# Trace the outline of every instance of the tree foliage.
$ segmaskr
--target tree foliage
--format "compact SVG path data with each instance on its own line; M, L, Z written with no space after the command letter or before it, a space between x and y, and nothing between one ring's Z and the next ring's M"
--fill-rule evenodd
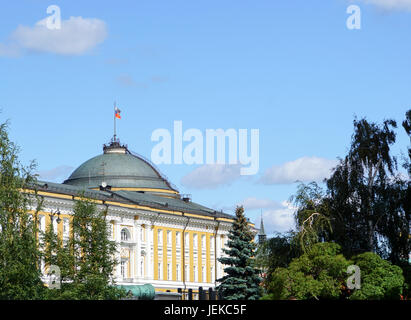
M278 268L273 272L271 281L268 290L268 295L263 299L322 299L336 299L340 297L342 285L344 284L346 276L346 270L349 263L340 252L340 245L333 243L316 243L308 251L297 258L293 259L287 268Z
M294 216L297 230L289 243L298 243L302 257L293 260L287 267L277 265L277 261L286 261L287 255L280 251L281 259L270 257L277 251L271 250L265 260L270 262L268 269L275 271L266 277L271 298L288 298L292 296L303 299L326 297L337 297L337 292L330 287L324 291L322 285L331 284L328 280L324 283L313 275L310 270L304 269L302 261L309 266L309 260L314 259L313 254L322 242L333 242L339 245L343 255L364 267L361 271L364 276L364 289L351 295L351 299L397 299L403 289L406 296L410 296L411 267L408 260L411 249L410 225L411 219L411 195L410 180L398 172L397 159L391 155L391 148L396 140L396 121L386 120L381 125L362 119L354 119L354 131L348 153L333 170L330 178L326 180L326 191L322 190L316 183L300 184L296 194L291 200L297 208ZM411 137L411 109L406 114L406 119L402 124L407 134ZM411 146L404 166L410 175ZM377 270L372 271L366 264L376 266ZM342 297L351 294L346 290L342 290Z
M387 206L387 202L390 198L392 181L396 167L396 159L390 155L390 147L395 141L396 135L393 129L396 128L396 122L392 120L387 120L380 126L375 123L371 123L364 119L354 121L354 131L349 152L336 168L330 179L327 180L328 200L335 228L333 235L335 241L342 244L345 253L349 255L367 251L377 252L379 248L378 236L382 236L384 233L381 228L383 219L388 216L401 215L397 207L392 212Z
M302 251L306 252L316 243L328 238L330 233L332 233L332 227L329 216L328 203L324 199L324 192L315 181L308 184L300 183L298 187L295 195L290 198L290 201L293 202L297 209L294 215L297 229L296 238Z
M45 289L41 279L41 274L38 266L40 255L36 239L37 227L36 218L39 207L33 212L28 211L35 204L30 196L22 191L32 185L37 180L33 172L36 164L32 163L27 167L22 166L18 158L19 148L9 139L7 123L0 124L0 240L0 299L42 299Z
M411 109L407 111L405 115L406 118L405 119L402 123L402 125L406 133L409 137L411 143ZM404 167L408 170L408 173L410 177L411 175L411 144L408 148L408 159L405 159Z
M259 244L256 255L256 265L263 273L263 285L265 289L267 289L272 280L272 273L279 267L286 268L292 260L300 255L301 251L299 244L295 239L295 233L290 232L284 235L280 234L268 239L263 244Z
M53 290L50 294L50 298L55 299L79 299L83 300L90 299L94 300L105 299L117 299L125 296L124 290L117 289L114 285L113 273L117 262L115 259L116 247L115 242L110 240L109 228L106 219L106 211L102 212L98 211L96 205L91 201L87 199L82 199L75 202L73 218L71 224L71 231L70 238L64 243L58 235L54 233L51 225L49 228L45 238L46 264L57 264L61 271L61 290Z
M401 268L392 264L371 252L364 253L354 256L350 261L341 254L341 247L335 243L324 242L313 245L310 250L292 261L287 268L278 268L273 272L271 281L268 288L268 294L263 299L341 299L348 298L352 300L400 299L403 292L404 278ZM361 288L349 290L346 285L348 277L347 270L348 265L357 265L360 269Z
M361 289L354 291L350 298L353 300L359 300L370 299L374 300L389 299L400 299L403 289L404 279L401 268L387 261L382 259L376 254L369 252L368 252L354 256L352 259L352 263L360 268L361 272Z
M228 256L217 259L223 264L228 266L223 270L227 273L223 278L216 280L220 283L218 287L219 294L226 300L254 300L259 299L261 290L259 286L261 279L259 276L259 271L255 268L254 259L253 259L256 246L253 241L254 237L249 228L248 222L244 215L244 211L243 207L237 207L236 212L236 217L228 236L228 249L222 249Z

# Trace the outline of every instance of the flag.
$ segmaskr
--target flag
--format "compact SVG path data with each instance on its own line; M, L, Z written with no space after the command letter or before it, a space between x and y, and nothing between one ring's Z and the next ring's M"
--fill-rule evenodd
M121 119L120 112L121 114L121 110L116 107L115 108L115 117L119 119Z

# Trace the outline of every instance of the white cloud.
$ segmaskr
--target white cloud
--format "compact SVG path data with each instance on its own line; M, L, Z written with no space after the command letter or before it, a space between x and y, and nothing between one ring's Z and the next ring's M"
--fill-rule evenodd
M386 10L411 10L411 0L356 0L355 2L362 1L363 2L367 4L375 5L376 6ZM354 2L354 1L351 0L351 2Z
M278 232L286 232L294 228L295 225L294 220L294 212L296 208L292 206L289 202L283 201L280 208L276 209L267 210L262 213L264 225L265 232L267 235L272 234ZM260 228L260 220L259 218L257 223L255 227Z
M197 168L182 178L181 182L184 186L192 188L203 189L213 189L225 185L229 185L240 177L240 166L238 165L208 164L210 165L204 165Z
M17 51L20 53L26 51L42 52L53 53L63 55L80 55L90 51L99 44L103 42L107 36L106 24L102 20L91 18L71 17L67 20L62 20L60 29L49 29L46 25L47 18L38 22L32 27L24 26L20 25L10 36L9 42L5 44L0 44L0 55L15 56Z
M253 197L249 197L240 202L241 203L238 204L243 206L245 210L266 209L279 209L283 207L284 206L280 203L276 201L269 199L260 199Z
M297 181L307 182L308 181L314 181L321 182L324 178L328 178L330 176L332 168L336 166L338 162L337 160L333 160L316 157L303 157L293 161L287 162L279 166L273 166L265 171L260 180L261 183L266 184L286 184L293 183Z
M68 175L72 172L74 168L70 166L64 165L62 165L55 168L48 170L40 171L38 172L39 178L39 180L43 180L53 182L58 182L67 179Z

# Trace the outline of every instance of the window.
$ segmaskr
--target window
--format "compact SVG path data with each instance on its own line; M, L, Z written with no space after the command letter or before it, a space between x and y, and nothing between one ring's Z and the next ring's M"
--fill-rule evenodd
M189 274L189 265L186 264L185 267L185 281L190 281Z
M172 244L171 235L171 231L167 231L167 245L171 245Z
M206 239L205 235L202 235L201 238L201 242L202 250L206 250Z
M124 279L126 276L126 261L124 260L121 261L121 265L120 272L121 270L121 275Z
M171 280L171 264L168 263L167 266L167 280Z
M130 237L129 238L129 233L127 229L125 228L124 227L121 231L121 241L128 241Z
M163 239L162 239L163 237L162 230L159 229L158 232L158 244L162 244L163 243Z
M58 231L58 227L57 218L55 217L53 217L52 222L53 227L53 231L56 235Z
M196 250L198 246L197 235L198 234L194 234L193 237L193 245Z
M162 280L163 276L163 274L162 263L160 263L162 262L158 263L158 279L161 280Z
M180 232L176 232L176 246L178 250L181 244L181 236Z
M177 281L181 281L181 275L180 264L177 264L176 267L176 275Z
M142 258L142 260L140 262L140 276L143 277L144 275L144 258Z
M197 266L193 266L194 280L194 282L197 282L198 281Z
M202 266L202 282L206 282L206 275L205 268L206 267Z
M69 220L68 218L64 218L63 221L63 236L66 236L66 238L69 234Z
M145 229L143 226L140 231L140 240L143 242L145 238Z
M187 233L185 233L185 238L184 243L186 251L187 250L189 249L189 234Z

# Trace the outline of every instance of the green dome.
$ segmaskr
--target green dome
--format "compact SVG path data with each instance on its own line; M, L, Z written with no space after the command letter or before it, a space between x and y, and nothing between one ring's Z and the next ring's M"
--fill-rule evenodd
M146 191L152 193L163 193L172 194L177 192L163 176L146 160L136 155L131 154L126 147L122 146L117 142L113 142L108 146L104 146L104 154L92 158L82 164L72 173L68 179L63 182L65 184L82 187L89 189L98 189L103 183L115 190Z

